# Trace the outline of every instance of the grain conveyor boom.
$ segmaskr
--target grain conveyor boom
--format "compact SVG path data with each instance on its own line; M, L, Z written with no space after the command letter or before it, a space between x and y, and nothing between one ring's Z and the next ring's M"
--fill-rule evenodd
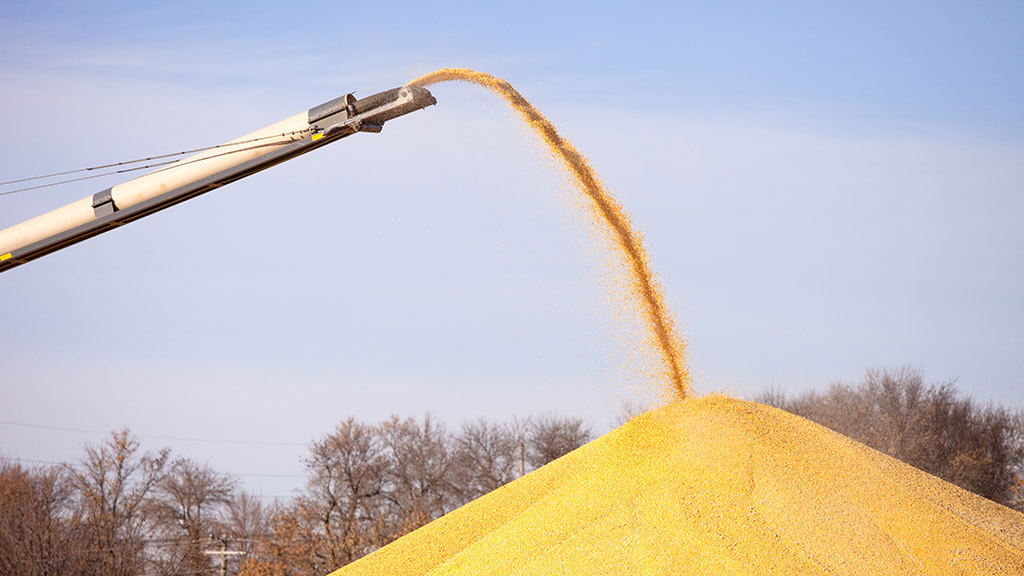
M103 190L85 198L0 231L0 273L14 267L212 190L358 132L381 132L384 122L437 103L429 91L419 87L401 87L358 99L350 93L219 146L212 147L136 178Z

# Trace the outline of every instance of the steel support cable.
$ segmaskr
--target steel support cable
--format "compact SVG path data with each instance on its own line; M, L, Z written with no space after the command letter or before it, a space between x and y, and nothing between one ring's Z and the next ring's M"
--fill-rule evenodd
M192 149L184 151L101 165L0 182L0 186L27 182L85 172L93 171L185 155L204 151L273 139L290 137L301 136L309 133L311 129L304 129L245 140ZM169 160L94 174L10 190L0 191L1 196L107 176L174 164L181 160ZM255 145L205 157L182 163L182 165L258 148L278 145L281 143L275 142Z

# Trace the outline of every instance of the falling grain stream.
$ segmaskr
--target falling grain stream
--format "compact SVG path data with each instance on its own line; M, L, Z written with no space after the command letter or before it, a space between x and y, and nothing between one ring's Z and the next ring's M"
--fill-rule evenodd
M607 224L614 238L614 242L627 262L632 275L631 286L645 313L644 323L663 360L665 377L670 382L672 391L677 398L683 398L690 394L690 377L685 362L685 346L665 305L663 292L650 267L642 241L633 229L628 216L622 207L603 186L586 160L571 143L559 134L552 123L506 81L491 75L468 69L449 68L436 71L417 78L408 84L423 87L442 82L463 81L487 88L505 100L527 125L541 138L554 158L567 170L576 188L589 199L588 207L595 218Z

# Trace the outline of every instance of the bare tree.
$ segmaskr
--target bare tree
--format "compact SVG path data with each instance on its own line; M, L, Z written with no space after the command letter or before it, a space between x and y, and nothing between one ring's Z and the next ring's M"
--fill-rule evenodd
M278 510L270 524L271 537L259 539L250 558L242 566L241 575L246 576L289 576L307 574L326 574L362 556L383 544L390 529L388 515L389 503L385 496L390 463L378 428L349 418L337 426L334 432L311 444L306 462L308 476L305 490L288 505Z
M825 394L809 392L788 400L783 394L762 395L759 400L812 420L905 462L992 500L1011 506L1021 506L1018 486L1024 485L1024 431L1021 424L1021 415L994 405L983 406L957 392L954 380L927 385L918 369L903 367L896 370L869 370L860 385L833 384Z
M87 560L87 572L101 576L133 576L145 570L144 546L152 530L146 510L154 490L163 477L169 452L166 448L155 454L138 455L139 443L127 429L112 433L104 442L97 445L87 445L80 466L70 469L70 477L77 501L76 520L83 529L91 555Z
M275 501L265 502L260 496L241 491L236 491L221 513L219 522L224 533L231 536L233 540L245 554L247 558L255 557L257 550L257 544L262 541L273 538L272 529L274 519L281 510L281 506Z
M1013 467L1013 474L1014 478L1010 492L1010 507L1024 512L1024 457L1018 459ZM1014 419L1013 450L1018 454L1024 454L1024 410L1020 410L1015 414Z
M170 575L185 574L201 575L206 573L210 566L210 558L204 551L209 543L209 535L222 533L222 529L218 522L218 514L230 502L238 482L229 476L215 471L210 467L186 458L178 458L172 462L166 473L158 484L152 508L162 536L160 554L154 554L157 573Z
M462 504L517 477L523 452L529 465L547 462L585 443L591 435L581 420L548 416L535 422L515 420L508 424L492 425L482 421L464 426L461 434L453 439L442 424L428 414L421 420L394 416L378 425L367 425L350 418L339 424L335 431L312 444L306 462L309 475L305 491L293 502L279 511L271 524L272 536L259 542L242 568L242 576L287 576L328 572L353 561Z
M78 538L77 532L69 521L70 488L63 470L57 467L30 469L0 461L0 574L25 576L68 575L86 574L84 567L85 545Z
M467 502L485 494L513 480L526 471L525 454L528 421L520 420L494 424L482 419L463 425L461 432L454 438L455 464L453 479L462 502Z
M309 509L301 500L297 500L280 509L271 521L271 537L260 538L254 547L254 552L247 557L240 570L239 576L295 576L315 574L325 574L332 569L326 567L326 558L323 551L324 539L319 510Z
M321 545L317 547L318 571L325 573L351 562L380 545L381 535L387 532L386 503L383 496L388 462L381 440L375 428L350 418L338 425L334 432L311 446L307 464L309 475L306 491L298 500L301 515L312 515L317 520Z
M456 500L451 480L452 459L445 427L428 413L420 423L410 417L403 420L394 415L376 428L387 460L387 483L382 494L391 505L387 533L379 535L390 541L444 514L454 508Z
M649 410L649 406L640 401L628 400L621 400L619 410L612 422L612 428L618 428Z
M545 414L531 421L528 434L527 461L534 468L538 468L580 447L589 441L593 435L591 431L580 418L562 417L551 414Z

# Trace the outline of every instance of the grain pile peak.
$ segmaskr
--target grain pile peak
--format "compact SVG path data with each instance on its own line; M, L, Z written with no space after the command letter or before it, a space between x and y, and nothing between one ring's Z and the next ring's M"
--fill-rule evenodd
M758 404L718 396L684 399L643 415L595 441L423 527L339 571L332 576L377 575L647 574L828 575L905 574L1024 575L1024 516L922 472L797 416Z
M690 394L690 377L685 360L685 343L680 336L664 301L664 294L650 267L647 254L640 236L634 229L626 212L599 180L584 156L566 139L559 134L552 123L504 79L472 70L448 68L429 73L407 84L424 87L442 82L455 81L468 82L488 89L506 101L522 120L543 142L552 156L564 170L573 184L589 200L585 204L595 228L609 236L629 272L628 293L635 298L646 328L652 351L657 351L661 358L660 369L650 377L653 382L665 382L666 396L681 398Z

